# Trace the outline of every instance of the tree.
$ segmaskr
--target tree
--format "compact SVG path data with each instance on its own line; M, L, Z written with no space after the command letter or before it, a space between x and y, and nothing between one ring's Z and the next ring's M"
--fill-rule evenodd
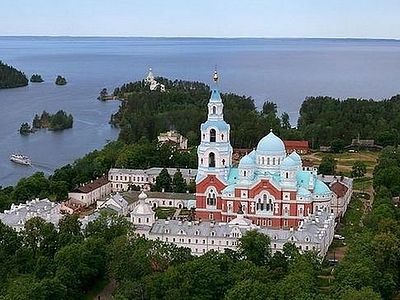
M248 279L239 282L234 285L228 292L224 299L227 300L263 300L274 299L273 295L274 289L274 285L268 284L263 283L257 280L252 280Z
M28 123L24 122L26 123L22 123L20 128L19 131L21 135L29 135L31 132L31 128Z
M165 168L163 168L160 173L156 178L156 182L155 186L156 190L162 192L160 191L171 192L172 190L172 185L171 187L172 182L171 177L169 174L167 169Z
M336 171L336 168L337 162L334 158L334 157L330 155L325 155L327 156L322 157L322 159L318 169L318 173L320 174L327 175L334 175Z
M362 290L356 290L352 288L351 288L347 290L341 295L340 300L380 300L382 299L379 294L373 291L371 287L364 287L360 289Z
M77 243L83 240L83 235L81 231L81 223L78 218L79 216L75 214L71 215L65 215L59 222L59 240L60 246L63 246L74 243Z
M364 177L364 176L366 173L366 165L364 162L360 161L355 161L353 164L352 168L352 172L351 173L352 177L357 178Z
M251 230L246 232L246 234L242 236L239 240L239 251L242 255L242 256L251 261L258 266L262 266L268 264L271 258L270 238L266 235L255 230Z
M344 148L346 145L345 141L342 139L339 138L332 140L331 144L330 142L331 150L335 153L339 153L343 152Z
M182 174L178 168L177 172L174 174L172 182L173 192L178 193L182 193L186 192L187 188L187 185L185 180L182 175Z
M276 103L269 101L265 101L263 105L262 113L266 115L271 114L275 116L277 113L277 107Z
M283 129L291 129L291 126L288 113L284 112L283 114L282 112L281 119L281 125Z
M40 217L34 217L25 222L25 229L23 233L24 240L28 247L33 251L33 255L35 256L39 254L51 257L54 255L58 248L58 243L57 232L54 225L52 223L48 223Z

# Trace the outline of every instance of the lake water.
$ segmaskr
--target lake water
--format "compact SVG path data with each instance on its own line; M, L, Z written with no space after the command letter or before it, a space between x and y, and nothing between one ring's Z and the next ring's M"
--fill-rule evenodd
M95 100L101 88L106 87L110 90L124 82L138 80L145 77L151 65L155 74L166 77L210 82L215 65L220 73L220 86L222 90L252 96L258 105L267 99L277 102L280 112L287 111L291 117L292 124L296 123L299 108L306 95L328 95L336 97L361 97L381 99L400 93L400 41L388 40L285 39L229 39L99 38L4 37L0 37L0 59L30 75L34 73L40 73L46 82L18 89L0 90L0 185L14 184L21 177L30 175L35 171L43 171L48 174L56 168L66 164L94 149L100 149L108 140L117 139L118 130L108 124L111 114L117 110L119 103L115 101L105 103ZM45 110L52 113L62 109L74 115L74 128L60 132L50 132L42 131L23 138L17 131L22 122L31 122L34 114ZM34 163L32 168L16 165L9 161L9 154L16 151L29 155ZM65 76L68 82L67 86L54 86L54 79L59 74Z

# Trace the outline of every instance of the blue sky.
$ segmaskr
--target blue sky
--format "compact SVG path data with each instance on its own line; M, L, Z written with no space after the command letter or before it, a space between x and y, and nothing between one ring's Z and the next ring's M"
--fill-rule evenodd
M127 36L176 36L239 37L333 37L400 38L400 0L196 0L140 0L68 0L64 1L50 0L1 0L0 35L64 35Z

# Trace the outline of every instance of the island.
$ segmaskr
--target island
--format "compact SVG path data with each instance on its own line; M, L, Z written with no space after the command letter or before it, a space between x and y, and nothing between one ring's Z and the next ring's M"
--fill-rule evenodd
M69 114L62 110L60 110L54 114L50 114L44 110L41 115L35 114L34 118L32 122L32 127L26 122L21 124L19 131L20 135L28 135L37 131L41 129L47 129L53 131L58 131L71 128L73 127L73 115Z
M113 100L118 100L118 98L112 94L109 94L107 88L103 88L100 92L98 97L97 98L97 99L102 101Z
M0 89L14 88L26 86L28 85L28 80L25 74L15 68L4 63L0 60Z
M73 117L71 114L67 114L64 110L60 110L54 114L50 114L44 110L40 117L37 113L35 116L32 123L32 128L33 130L42 129L46 128L50 130L57 131L66 129L74 127L73 126Z
M56 85L66 85L67 83L66 79L63 77L59 75L58 75L55 82Z
M33 132L31 126L26 122L24 123L22 123L20 129L19 128L19 133L22 135L28 135Z
M37 74L33 74L30 79L30 82L35 83L40 83L44 82L44 81L41 76L42 75Z

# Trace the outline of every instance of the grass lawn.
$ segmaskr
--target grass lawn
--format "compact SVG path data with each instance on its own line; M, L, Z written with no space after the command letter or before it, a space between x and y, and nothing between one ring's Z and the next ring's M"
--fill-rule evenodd
M341 221L340 227L338 233L342 235L346 238L346 243L356 234L362 231L362 227L360 225L360 220L363 214L363 194L353 193L353 195L346 212L344 217Z
M162 207L157 207L155 211L156 213L156 217L159 219L167 219L168 217L171 218L174 214L176 210L176 208Z
M371 177L365 177L361 178L357 178L353 180L353 189L356 190L363 190L361 191L369 190L372 186L373 182L373 178Z
M302 156L304 158L311 160L315 165L319 165L320 161L321 161L323 156L327 155L331 155L338 161L337 168L337 173L342 172L344 175L349 176L351 172L353 163L356 161L361 161L365 163L367 168L367 172L366 177L372 177L373 169L377 163L377 159L380 152L361 151L352 153L348 152L340 153L329 153L317 152Z

